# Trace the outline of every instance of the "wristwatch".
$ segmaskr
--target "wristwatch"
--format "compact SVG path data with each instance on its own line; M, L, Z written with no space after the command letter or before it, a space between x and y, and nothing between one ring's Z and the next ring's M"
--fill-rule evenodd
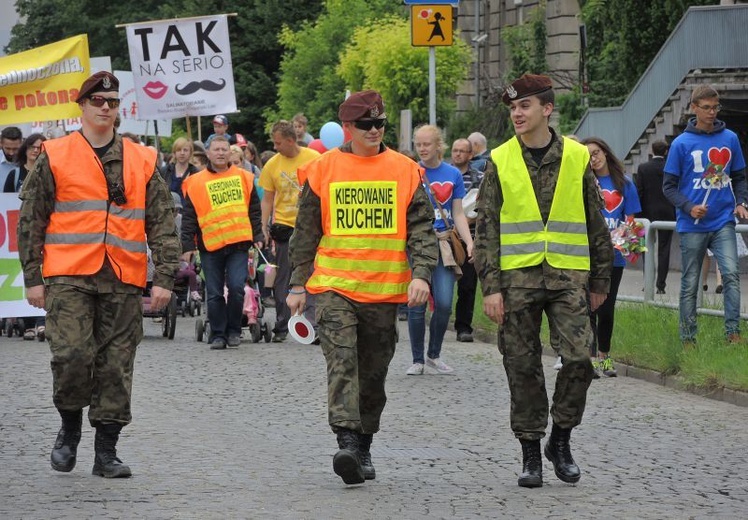
M744 209L748 210L748 203L745 202L741 202L739 205L743 207Z

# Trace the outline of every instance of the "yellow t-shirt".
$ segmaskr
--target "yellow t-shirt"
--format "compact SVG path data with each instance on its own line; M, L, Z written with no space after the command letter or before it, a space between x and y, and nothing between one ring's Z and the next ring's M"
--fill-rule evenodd
M299 197L302 186L298 186L297 169L320 156L319 152L302 146L298 155L292 159L278 153L273 156L263 167L259 180L259 184L264 190L274 192L273 222L294 227L297 214Z

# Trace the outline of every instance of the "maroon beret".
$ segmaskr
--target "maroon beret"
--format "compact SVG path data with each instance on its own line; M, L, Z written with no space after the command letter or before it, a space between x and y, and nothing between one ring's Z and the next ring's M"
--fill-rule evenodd
M552 83L550 78L544 75L526 74L513 82L506 88L502 97L502 101L507 105L512 101L524 98L542 93L552 89Z
M96 92L104 92L119 91L119 81L112 73L105 71L101 71L92 75L84 81L79 90L77 101L81 101L85 99L90 95Z
M374 119L383 117L385 113L384 103L380 94L373 90L366 90L352 94L340 105L338 113L339 120L343 122L348 122L366 118Z

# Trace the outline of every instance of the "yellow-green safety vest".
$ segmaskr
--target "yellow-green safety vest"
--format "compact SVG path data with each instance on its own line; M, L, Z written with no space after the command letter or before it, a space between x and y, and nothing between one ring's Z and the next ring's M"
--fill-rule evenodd
M518 139L514 137L491 152L491 156L496 166L503 195L503 203L500 213L500 231L501 249L500 266L503 271L540 265L545 259L553 268L583 270L590 270L589 248L583 189L583 177L590 158L587 147L571 139L563 138L563 152L559 174L547 223L544 224Z

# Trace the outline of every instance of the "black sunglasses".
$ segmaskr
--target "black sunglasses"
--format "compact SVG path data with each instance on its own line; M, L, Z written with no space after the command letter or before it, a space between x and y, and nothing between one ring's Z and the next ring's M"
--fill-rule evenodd
M109 108L114 109L118 108L121 102L120 98L107 98L102 96L96 95L92 95L88 97L90 105L97 107L102 107L106 103L108 104Z
M353 122L354 126L358 129L365 131L369 131L373 128L380 129L384 127L387 119L375 119L373 120L358 120Z

